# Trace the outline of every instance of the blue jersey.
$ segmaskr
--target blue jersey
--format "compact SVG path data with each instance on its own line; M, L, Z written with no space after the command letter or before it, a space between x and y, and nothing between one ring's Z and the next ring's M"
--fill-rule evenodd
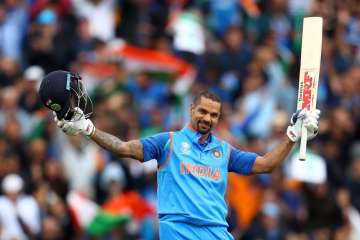
M227 186L228 172L235 172L246 175L250 174L254 162L257 155L254 153L244 152L232 147L229 143L225 142L210 134L208 139L204 142L200 144L199 140L202 135L188 127L184 127L181 131L161 133L150 137L141 139L144 151L144 162L153 159L157 159L158 163L158 171L157 175L158 185L158 211L160 222L164 217L168 221L186 222L199 225L227 226L226 218L227 212L227 205L224 198Z

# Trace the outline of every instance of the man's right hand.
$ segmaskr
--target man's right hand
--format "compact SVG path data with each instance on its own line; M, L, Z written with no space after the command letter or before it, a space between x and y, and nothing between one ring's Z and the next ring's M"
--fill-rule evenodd
M89 137L93 134L95 130L95 126L94 125L90 119L86 119L84 114L82 110L80 108L76 107L74 110L74 114L71 120L66 120L64 119L60 120L58 119L55 112L53 112L54 116L54 119L58 127L65 133L70 136L75 135L81 133Z

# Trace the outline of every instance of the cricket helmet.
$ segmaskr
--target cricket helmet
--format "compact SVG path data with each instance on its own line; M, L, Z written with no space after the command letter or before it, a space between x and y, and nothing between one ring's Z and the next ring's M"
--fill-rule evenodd
M45 106L55 112L59 120L63 119L70 120L75 120L72 117L74 112L74 108L77 107L81 108L85 114L85 117L88 118L92 113L92 103L90 98L87 93L82 81L81 76L78 74L67 71L58 70L48 73L43 79L40 85L39 91L39 95L42 102Z

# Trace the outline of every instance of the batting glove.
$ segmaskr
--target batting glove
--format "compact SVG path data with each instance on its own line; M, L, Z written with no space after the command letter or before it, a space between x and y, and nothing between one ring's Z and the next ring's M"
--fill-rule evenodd
M68 135L72 136L81 133L89 137L90 136L94 133L95 129L94 125L90 119L86 119L84 114L82 110L80 108L76 107L75 109L74 107L74 112L73 117L69 120L64 120L66 119L59 120L57 117L55 112L53 112L54 114L54 119L57 125L62 131Z
M303 110L299 110L293 114L290 121L291 125L287 127L287 135L292 142L297 142L301 137L301 133L302 125L304 125L307 130L307 140L310 140L314 138L318 133L318 121L320 114L320 110L316 109L315 111L311 112L305 109L301 109Z

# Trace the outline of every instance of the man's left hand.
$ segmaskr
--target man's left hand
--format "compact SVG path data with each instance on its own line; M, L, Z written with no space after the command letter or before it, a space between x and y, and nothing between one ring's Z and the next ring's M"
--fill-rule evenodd
M318 121L320 114L320 110L317 109L311 112L305 109L301 109L303 110L299 110L292 115L291 120L291 124L287 129L287 135L291 141L296 142L301 138L301 133L302 125L304 125L307 130L307 140L310 140L314 138L318 133Z

